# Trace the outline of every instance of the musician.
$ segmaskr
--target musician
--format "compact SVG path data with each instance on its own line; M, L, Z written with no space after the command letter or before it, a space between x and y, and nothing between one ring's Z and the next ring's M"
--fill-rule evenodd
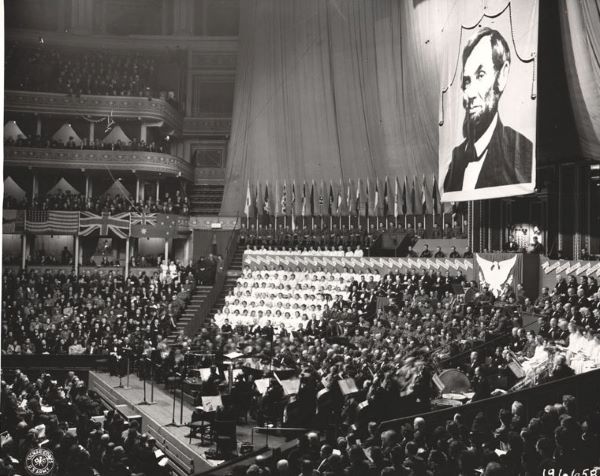
M471 401L476 401L490 397L491 393L491 387L487 379L483 373L482 368L478 366L475 368L474 373L472 380L472 386L474 391L474 395Z
M533 377L540 367L548 363L549 357L549 353L546 347L547 343L543 335L538 335L536 338L536 345L535 350L533 356L522 363L523 368L526 373L528 377Z
M282 418L283 410L283 406L279 405L283 402L284 396L283 388L275 378L271 378L269 385L260 403L259 411L257 415L257 422L259 426L263 426L266 419L277 420Z
M575 375L575 371L568 365L566 359L566 355L560 354L555 357L554 366L549 379L550 381L557 380Z

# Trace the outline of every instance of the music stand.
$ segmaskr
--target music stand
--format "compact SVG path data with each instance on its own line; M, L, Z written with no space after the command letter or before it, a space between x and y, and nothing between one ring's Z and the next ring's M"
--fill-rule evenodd
M202 410L207 413L216 412L219 407L223 407L223 404L221 395L214 396L201 396L202 402Z
M346 396L354 394L359 392L359 391L353 378L346 378L348 379L343 379L338 381L338 384L340 388L340 390L343 396Z

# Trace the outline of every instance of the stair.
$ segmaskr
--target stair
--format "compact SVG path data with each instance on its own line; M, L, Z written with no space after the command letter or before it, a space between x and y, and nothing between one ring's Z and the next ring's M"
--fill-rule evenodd
M211 291L213 286L197 286L193 292L190 301L184 310L181 316L177 322L177 328L167 336L167 340L169 344L174 344L176 337L182 329L186 329L188 324L197 316L197 313L201 307L203 302Z
M233 272L237 272L241 273L242 269L243 255L244 251L244 247L238 244L236 250L233 255L229 266L229 270Z
M188 192L190 200L191 214L195 215L210 216L216 216L219 214L224 192L224 184L222 183L195 184Z

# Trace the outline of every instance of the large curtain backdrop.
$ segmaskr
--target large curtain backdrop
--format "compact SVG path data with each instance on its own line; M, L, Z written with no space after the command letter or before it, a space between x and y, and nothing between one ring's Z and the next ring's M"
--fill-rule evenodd
M440 34L456 2L425 0L244 0L241 5L238 67L236 81L232 130L227 166L227 179L222 214L235 215L243 212L247 183L268 182L272 194L275 180L295 180L298 194L303 181L355 181L386 176L431 177L437 170L438 138L438 107L440 86L439 55L445 53Z
M566 73L573 110L583 156L588 159L600 160L600 0L561 0L561 23Z

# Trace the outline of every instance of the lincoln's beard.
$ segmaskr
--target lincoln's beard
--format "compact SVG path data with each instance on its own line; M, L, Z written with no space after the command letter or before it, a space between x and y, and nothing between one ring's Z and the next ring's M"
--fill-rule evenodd
M474 143L483 135L490 125L497 112L499 99L501 94L498 88L497 78L493 86L486 93L482 107L478 112L471 114L468 112L469 107L468 100L463 99L463 106L465 109L465 114L463 124L463 135L469 142Z

